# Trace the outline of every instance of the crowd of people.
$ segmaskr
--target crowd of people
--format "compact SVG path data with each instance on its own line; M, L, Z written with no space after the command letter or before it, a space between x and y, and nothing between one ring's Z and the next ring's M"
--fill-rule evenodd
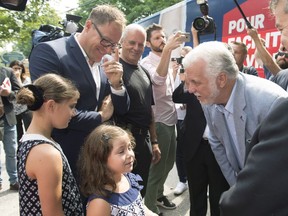
M30 79L22 62L12 61L9 67L0 67L0 121L3 126L2 139L6 157L6 165L11 190L19 191L20 215L85 215L89 216L118 215L163 215L162 208L170 210L178 207L165 195L164 184L175 162L179 181L173 193L178 196L188 189L190 205L190 216L206 216L208 195L211 216L238 216L288 215L288 195L285 189L288 179L286 167L288 139L286 129L288 122L284 114L288 104L288 51L288 0L270 0L270 8L275 17L276 26L281 33L281 45L275 59L266 49L264 40L260 38L255 28L246 29L256 46L256 58L264 68L266 78L260 78L256 69L250 65L244 65L247 54L247 47L243 42L235 41L228 44L216 41L199 43L197 30L191 25L193 47L183 47L186 35L179 31L168 37L160 24L152 24L145 29L137 24L126 25L125 14L113 5L100 5L93 8L85 24L82 32L48 42L39 43L32 51L29 59ZM182 47L179 58L172 58L172 52ZM151 48L149 54L142 58L145 47ZM2 180L0 175L0 191L2 188Z

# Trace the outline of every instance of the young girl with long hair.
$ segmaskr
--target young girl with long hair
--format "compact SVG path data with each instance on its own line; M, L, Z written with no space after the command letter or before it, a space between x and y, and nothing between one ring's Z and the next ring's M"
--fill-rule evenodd
M81 178L80 189L84 196L88 197L86 212L87 216L114 216L119 215L123 216L130 215L140 216L147 215L156 215L147 208L145 207L140 193L141 187L138 183L141 179L141 177L131 173L135 159L133 148L135 145L135 141L130 133L117 126L107 125L104 124L99 126L88 136L81 152L79 162L79 175Z
M33 84L24 87L17 93L17 102L21 104L26 104L29 110L33 110L33 117L30 125L20 141L18 151L18 165L17 163L19 181L20 215L55 215L59 216L70 215L83 215L83 209L79 191L67 160L61 149L60 145L51 138L53 128L63 129L67 127L70 120L75 114L75 106L79 97L79 93L75 86L68 80L56 74L46 74L37 79Z

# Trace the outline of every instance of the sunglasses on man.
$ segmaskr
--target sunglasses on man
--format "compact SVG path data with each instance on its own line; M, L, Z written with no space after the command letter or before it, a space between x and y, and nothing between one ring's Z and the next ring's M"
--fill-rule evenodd
M277 60L278 56L282 56L280 57L285 56L285 58L288 58L288 53L279 51L275 56L275 60L276 58Z

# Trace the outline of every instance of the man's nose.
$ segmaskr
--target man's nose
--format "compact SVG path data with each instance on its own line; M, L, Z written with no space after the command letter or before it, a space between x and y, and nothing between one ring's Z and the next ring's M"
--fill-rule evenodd
M189 84L188 87L188 92L192 94L192 93L196 93L196 90L195 85L191 84Z

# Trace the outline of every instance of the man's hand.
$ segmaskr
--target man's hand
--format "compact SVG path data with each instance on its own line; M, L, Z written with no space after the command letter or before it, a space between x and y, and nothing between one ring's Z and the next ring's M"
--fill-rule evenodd
M114 111L114 107L112 102L111 95L108 95L103 101L102 105L99 111L99 115L100 114L102 118L102 122L104 122L108 120L112 117Z
M193 39L193 46L194 48L199 45L198 30L195 29L193 25L193 21L191 24L191 31Z
M175 33L177 34L172 35L169 37L167 42L164 48L165 49L171 50L171 51L179 47L180 47L180 45L184 43L184 41L186 38L186 36L180 32Z
M250 28L245 29L247 30L247 34L250 35L253 40L258 39L260 38L258 34L257 29L253 28L249 29Z
M10 79L6 77L1 86L0 87L0 95L3 96L9 96L12 90L11 89L11 84Z
M175 80L179 70L180 66L177 62L177 60L173 61L172 62L173 76L174 80Z
M193 25L193 21L191 24L191 32L193 36L198 34L198 30L195 29Z
M104 63L101 65L108 79L111 86L116 90L118 90L122 89L123 82L122 80L123 72L123 68L121 63L119 63L119 52L118 48L115 48L114 60L108 61L110 60L104 60Z
M154 164L156 164L160 161L161 157L161 152L159 148L158 144L153 144L152 147L152 161L150 161Z

